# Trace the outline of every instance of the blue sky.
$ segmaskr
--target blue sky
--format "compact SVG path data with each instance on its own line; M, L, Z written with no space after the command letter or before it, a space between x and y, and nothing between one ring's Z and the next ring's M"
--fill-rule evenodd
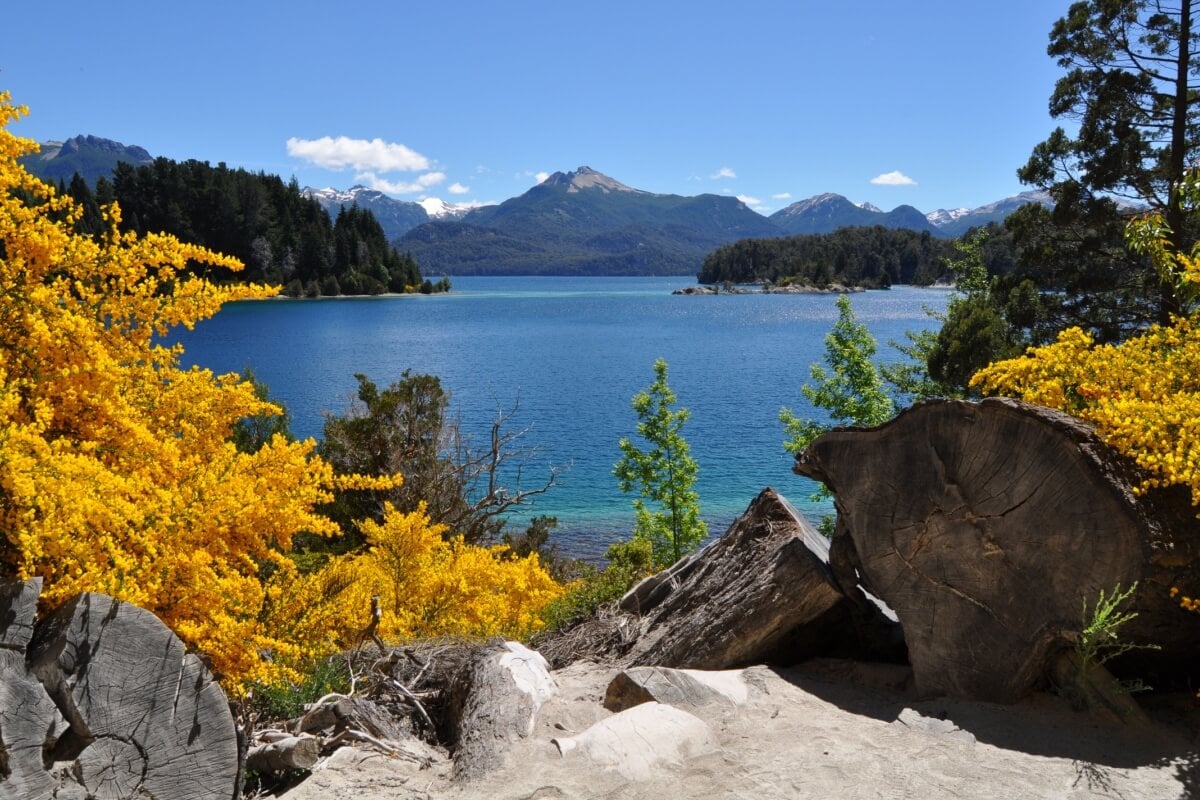
M546 173L588 165L634 187L660 193L737 195L764 214L818 193L833 192L889 210L905 202L924 211L982 204L1022 191L1014 172L1055 125L1045 109L1060 70L1045 53L1050 28L1069 0L937 0L625 2L356 2L69 2L47 6L19 2L3 14L10 33L0 54L0 86L32 112L12 130L39 141L89 133L143 146L156 156L205 160L296 177L302 185L346 187L359 181L409 201L432 196L456 203L493 203L524 192Z

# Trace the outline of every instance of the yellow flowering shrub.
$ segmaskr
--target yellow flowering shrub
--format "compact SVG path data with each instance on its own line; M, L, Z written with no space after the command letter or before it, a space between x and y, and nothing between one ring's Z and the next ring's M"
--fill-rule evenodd
M1193 505L1200 509L1200 313L1193 311L1190 315L1175 317L1169 325L1156 325L1120 344L1096 346L1091 336L1077 327L1064 330L1051 345L1029 349L1024 356L991 364L973 376L970 383L985 394L1013 396L1031 403L1060 409L1092 424L1102 440L1132 459L1150 476L1135 492L1177 484L1189 488ZM1200 287L1200 252L1182 253L1170 248L1169 230L1159 215L1152 214L1131 221L1126 236L1132 248L1149 255L1165 281L1174 284L1180 297L1194 300ZM1185 195L1195 198L1200 185L1194 174L1185 181ZM1190 611L1200 611L1200 602L1184 595L1180 604ZM1176 587L1171 596L1180 596Z
M446 537L447 527L430 521L423 502L415 512L403 513L388 504L382 524L367 520L360 525L367 543L364 552L334 558L319 571L293 581L276 606L274 627L289 629L289 638L310 643L312 651L359 645L371 621L372 597L377 597L381 614L375 633L387 642L442 636L487 637L496 635L525 638L543 625L540 616L546 605L562 593L562 588L541 565L536 554L513 559L504 545L482 547L464 543L461 537Z
M236 376L180 367L180 348L161 343L169 329L211 317L225 301L274 295L275 288L244 285L218 286L184 271L189 263L239 270L239 262L165 236L120 234L118 207L106 209L107 233L98 241L72 232L81 209L20 167L17 157L36 150L36 143L12 135L7 126L25 111L0 92L0 573L44 577L43 604L52 607L79 591L97 590L152 610L192 646L208 654L216 671L231 682L269 677L272 667L259 654L293 649L259 622L274 591L261 577L272 570L281 583L293 568L285 555L296 532L335 533L334 525L312 509L328 499L336 480L329 465L311 455L315 442L290 443L278 436L255 454L240 453L229 440L233 423L248 415L279 412Z

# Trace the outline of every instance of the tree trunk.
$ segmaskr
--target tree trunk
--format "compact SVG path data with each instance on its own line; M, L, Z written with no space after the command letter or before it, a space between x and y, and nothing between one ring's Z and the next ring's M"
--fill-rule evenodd
M896 657L895 640L889 637L888 625L873 608L859 616L828 568L828 544L773 489L765 489L721 538L632 589L621 602L622 609L642 616L640 632L628 655L632 664L703 669L722 669L766 662L790 664L814 655L850 654Z
M1071 648L1081 629L1084 603L1093 604L1100 592L1140 583L1129 609L1140 615L1118 633L1124 641L1150 641L1163 647L1158 664L1194 665L1200 641L1200 616L1183 614L1169 597L1169 587L1200 579L1200 537L1193 509L1174 492L1152 492L1139 499L1132 490L1145 478L1096 437L1090 427L1061 413L999 398L982 402L936 401L915 406L888 423L873 429L839 429L821 436L797 457L795 471L824 482L835 494L842 535L850 537L865 589L879 597L899 615L919 691L1011 703L1041 684L1057 651Z
M36 605L41 586L41 578L27 582L0 580L0 798L50 798L56 784L43 766L43 746L64 728L62 718L36 678L25 667L25 650L33 634Z
M70 729L58 739L51 757L56 761L75 761L74 774L94 800L146 796L161 800L231 800L238 775L237 738L225 695L196 656L186 653L180 640L152 613L103 595L89 593L78 596L38 623L28 654L29 666L67 721ZM44 727L35 741L40 749L45 739Z

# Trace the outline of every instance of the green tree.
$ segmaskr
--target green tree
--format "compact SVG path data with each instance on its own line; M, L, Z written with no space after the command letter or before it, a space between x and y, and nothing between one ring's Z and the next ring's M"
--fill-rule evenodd
M1159 280L1150 261L1125 255L1120 239L1122 213L1112 197L1159 212L1172 233L1171 246L1178 252L1190 252L1196 230L1186 223L1179 185L1187 167L1196 160L1200 134L1196 57L1200 44L1195 18L1200 3L1189 0L1079 0L1053 25L1048 51L1067 72L1057 83L1050 101L1050 115L1078 121L1077 132L1072 136L1060 127L1035 148L1027 164L1018 173L1022 181L1050 190L1056 204L1054 211L1031 211L1013 221L1021 249L1036 247L1032 256L1057 260L1047 271L1060 273L1060 283L1081 282L1095 298L1081 309L1085 325L1095 316L1102 324L1118 300L1128 302L1129 272L1143 279L1131 288L1151 288L1151 293L1141 297L1138 324L1156 320L1164 323L1185 309L1171 282ZM1044 236L1047 221L1069 242L1086 247L1045 248ZM1103 273L1092 278L1078 278L1074 274L1094 270L1092 255L1099 255ZM1066 287L1039 281L1042 292L1061 292ZM1117 264L1111 264L1113 251L1121 255Z
M462 431L457 419L449 414L450 394L444 390L438 377L405 370L400 379L382 390L365 375L357 374L358 391L344 415L326 417L320 453L339 472L377 476L403 474L403 485L387 490L349 490L339 493L327 513L342 527L350 547L357 545L357 519L382 520L387 502L403 513L414 512L423 501L432 520L449 526L449 532L473 544L496 540L505 524L507 511L530 503L534 497L548 491L556 480L553 469L545 483L522 486L523 467L532 454L517 444L522 432L504 429L510 413L497 413L486 444L477 448Z
M842 294L837 300L839 316L825 340L825 368L816 363L810 366L811 384L804 385L800 391L814 407L825 409L834 423L868 426L881 424L895 415L896 407L886 388L882 373L873 361L877 348L876 341L864 324L857 322L848 296ZM785 427L785 449L793 453L799 453L814 439L829 428L828 424L797 416L790 408L783 407L778 417Z
M945 312L941 329L931 338L918 341L928 346L924 353L928 379L946 395L964 396L970 393L968 384L972 375L990 363L1017 355L1032 340L1028 329L1039 319L1037 292L1026 278L1017 283L1010 278L991 274L985 262L985 251L991 236L988 230L980 229L956 242L958 257L946 260L946 268L954 278L956 291Z
M242 418L233 425L230 438L240 452L252 454L257 452L278 434L288 441L295 441L290 429L291 415L287 408L280 402L270 396L269 387L257 377L252 368L246 367L240 375L241 382L252 384L256 398L278 407L280 413L262 413Z
M685 408L673 410L677 397L667 384L668 364L660 358L654 363L655 379L650 386L633 397L632 406L638 417L637 432L649 446L642 450L625 437L618 441L622 456L613 469L621 492L639 494L633 503L635 512L634 540L650 541L655 565L660 568L670 565L695 548L707 536L707 525L700 518L699 499L694 487L699 469L681 432L691 413ZM653 512L646 504L647 500L659 508Z

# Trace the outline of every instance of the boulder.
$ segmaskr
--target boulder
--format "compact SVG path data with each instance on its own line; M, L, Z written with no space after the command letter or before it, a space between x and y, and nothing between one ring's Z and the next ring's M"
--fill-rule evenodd
M1129 610L1139 614L1119 635L1161 645L1168 660L1195 659L1200 643L1200 616L1181 614L1168 595L1171 585L1197 585L1200 544L1194 510L1178 492L1134 492L1146 477L1100 441L1089 426L1058 412L1006 399L979 402L935 401L913 406L885 425L870 429L837 429L816 439L796 460L795 471L824 482L834 493L838 516L839 575L858 574L863 588L893 609L902 625L918 691L1009 703L1045 683L1050 665L1078 639L1084 602L1094 602L1100 592L1140 584Z
M608 684L604 700L604 707L611 711L619 712L645 702L657 702L685 710L716 705L729 708L745 705L749 691L740 670L713 671L672 669L661 667L633 667L622 671Z
M655 702L639 705L598 722L577 736L552 739L564 758L574 755L582 755L592 763L604 769L616 772L629 781L647 781L659 774L663 768L680 767L693 758L715 752L718 748L717 741L706 723L685 711Z
M828 565L828 544L785 499L769 488L764 490L723 536L664 571L634 587L621 601L622 610L640 615L639 632L629 648L626 659L633 664L717 670L766 663L793 663L818 654L896 655L889 625L876 610L849 601Z

